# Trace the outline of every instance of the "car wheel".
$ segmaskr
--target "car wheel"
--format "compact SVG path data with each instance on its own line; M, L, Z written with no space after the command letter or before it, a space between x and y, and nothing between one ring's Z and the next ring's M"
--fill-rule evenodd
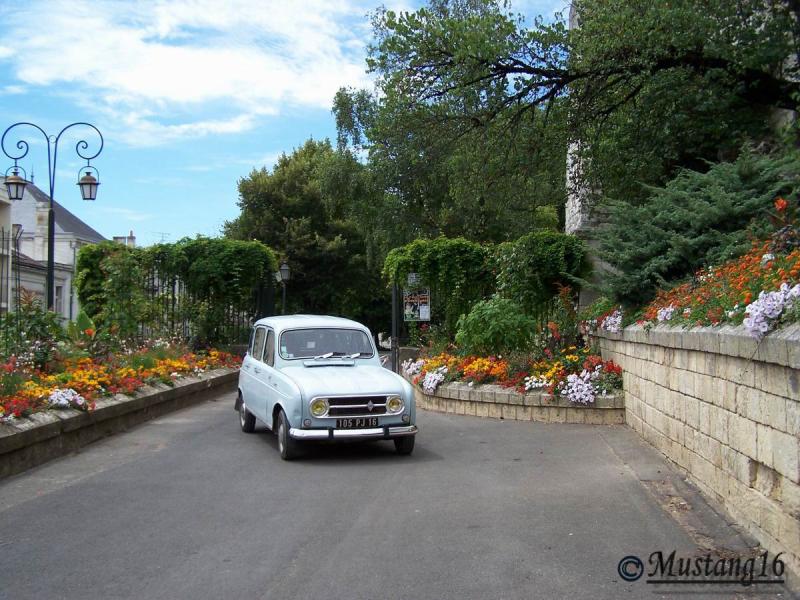
M394 442L397 453L401 455L410 455L414 449L415 441L415 436L402 436L404 437L395 438Z
M254 415L248 411L243 400L240 397L239 404L239 415L240 425L243 432L248 433L254 432L255 428L256 419Z
M289 427L288 419L282 409L278 418L277 439L278 437L278 447L280 455L283 460L291 460L297 457L299 453L298 442L289 435Z

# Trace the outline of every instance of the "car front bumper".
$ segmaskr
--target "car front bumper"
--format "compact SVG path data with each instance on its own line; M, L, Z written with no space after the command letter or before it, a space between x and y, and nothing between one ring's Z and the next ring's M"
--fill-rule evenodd
M418 429L415 425L404 425L402 426L387 426L374 428L354 429L337 429L333 428L323 429L308 429L290 428L289 434L292 438L300 440L339 440L392 439L398 437L417 435Z

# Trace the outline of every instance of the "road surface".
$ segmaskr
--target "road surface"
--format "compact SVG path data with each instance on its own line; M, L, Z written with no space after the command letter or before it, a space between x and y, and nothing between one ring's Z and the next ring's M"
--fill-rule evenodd
M659 550L687 555L707 547L742 553L747 544L651 449L626 427L539 424L420 412L417 448L411 457L396 456L391 442L312 448L301 461L281 462L273 435L261 427L251 435L240 432L231 394L163 417L0 483L0 599L91 599L426 598L563 598L578 599L746 597L744 588L690 590L622 581L616 567L625 555L647 556ZM791 597L786 590L762 585L757 598Z

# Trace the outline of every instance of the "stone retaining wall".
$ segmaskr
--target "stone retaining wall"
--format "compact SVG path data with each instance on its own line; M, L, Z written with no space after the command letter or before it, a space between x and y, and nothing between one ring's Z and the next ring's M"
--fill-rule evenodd
M559 423L624 424L625 415L622 397L611 396L600 398L591 406L580 406L560 398L555 398L547 393L535 392L524 394L496 385L486 385L470 386L466 383L452 382L438 386L435 395L426 394L418 386L414 386L415 398L418 407L425 409L448 413L507 419Z
M198 403L218 393L228 391L235 394L239 370L220 369L206 373L201 376L181 378L172 387L162 384L142 388L134 396L118 395L98 400L94 412L84 412L73 409L49 410L16 420L9 424L0 424L0 479L66 454L101 438L127 429L137 424L175 410ZM233 396L230 403L233 408Z
M604 333L597 338L604 358L617 362L623 369L626 421L640 435L688 473L702 491L718 502L770 552L785 552L786 563L797 577L800 572L800 326L794 326L772 333L759 343L742 328L727 327L682 329L659 326L648 332L634 325L617 334Z

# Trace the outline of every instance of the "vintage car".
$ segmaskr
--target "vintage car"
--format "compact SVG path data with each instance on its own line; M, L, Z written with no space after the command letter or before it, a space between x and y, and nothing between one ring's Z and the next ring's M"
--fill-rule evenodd
M249 346L240 371L236 404L242 431L249 433L254 431L257 418L277 434L280 456L287 461L295 457L303 441L393 440L398 453L406 455L413 451L417 430L413 389L403 378L382 366L369 329L356 322L338 317L303 315L267 317L256 322L251 333Z

